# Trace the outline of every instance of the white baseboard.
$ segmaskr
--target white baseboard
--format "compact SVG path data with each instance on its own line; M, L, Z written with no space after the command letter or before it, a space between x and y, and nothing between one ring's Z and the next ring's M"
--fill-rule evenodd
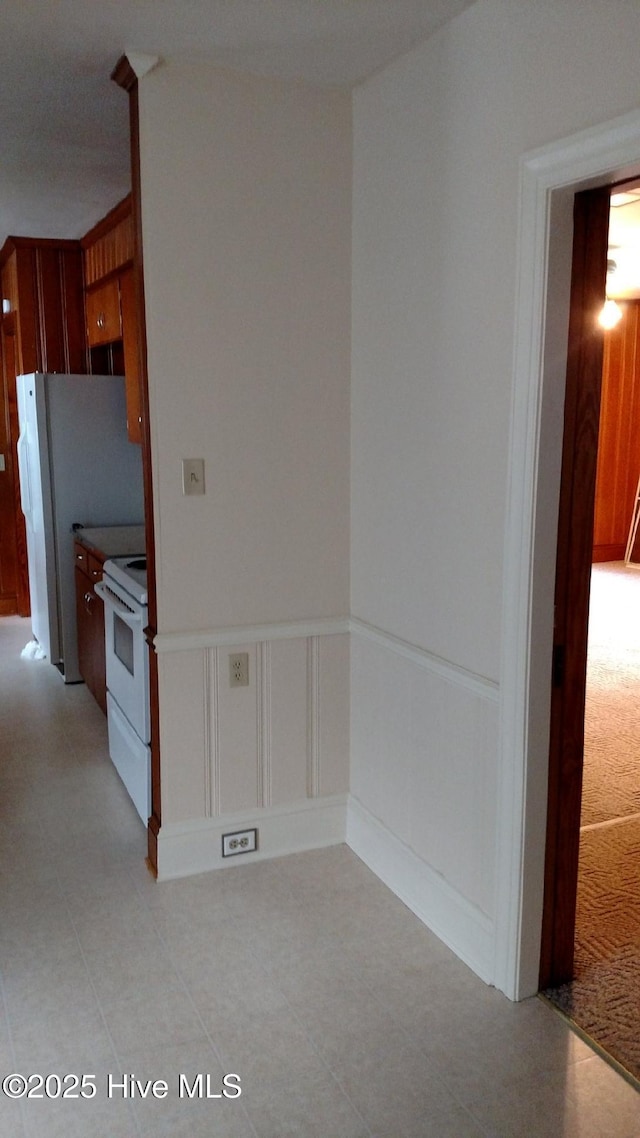
M162 825L158 837L158 851L157 876L160 881L277 857L346 842L347 795L309 799L284 806L249 810L219 817ZM252 828L258 829L258 849L254 852L222 859L222 835Z
M361 859L416 915L429 928L486 983L493 983L494 967L494 936L493 925L489 917L471 904L361 805L356 798L350 795L347 813L347 844Z

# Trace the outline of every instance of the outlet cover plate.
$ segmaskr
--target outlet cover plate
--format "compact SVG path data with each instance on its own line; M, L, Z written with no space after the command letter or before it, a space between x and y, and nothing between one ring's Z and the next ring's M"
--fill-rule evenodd
M229 681L230 687L240 687L249 686L249 656L248 652L241 652L239 653L231 653L229 656Z
M253 852L257 850L258 830L255 828L222 835L222 854L223 858Z

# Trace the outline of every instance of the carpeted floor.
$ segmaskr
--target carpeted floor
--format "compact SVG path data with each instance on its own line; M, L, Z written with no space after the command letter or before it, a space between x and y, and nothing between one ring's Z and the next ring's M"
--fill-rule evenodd
M634 818L584 831L581 838L574 981L546 994L552 1002L636 1078L640 1081L640 818Z
M570 983L544 994L636 1078L640 1080L640 568L628 568L618 563L594 566L592 580L585 738L585 753L576 935L575 979Z
M585 746L581 824L585 826L640 813L640 568L625 568L621 562L593 566L592 576L588 650L587 695L585 718Z

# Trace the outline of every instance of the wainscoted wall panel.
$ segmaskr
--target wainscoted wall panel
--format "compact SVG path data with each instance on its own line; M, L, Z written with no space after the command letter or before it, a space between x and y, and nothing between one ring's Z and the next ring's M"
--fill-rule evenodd
M287 821L299 849L306 829L310 845L343 839L349 776L349 632L326 631L323 625L304 624L304 635L295 635L295 625L256 629L261 638L250 643L245 629L234 643L227 631L194 636L194 647L188 648L188 636L163 637L158 644L161 719L162 789L162 822L159 844L166 877L173 873L170 849L180 850L177 872L196 872L216 865L221 825L228 817L237 829L244 817L283 817L282 810L301 810L300 824ZM249 653L249 685L230 687L229 656L237 652ZM274 849L282 853L287 834L272 838ZM314 823L308 814L316 803L318 818ZM342 809L342 830L336 821Z
M263 645L268 653L269 665L265 672L265 683L269 676L270 705L265 697L264 704L269 707L269 729L263 730L263 744L266 753L264 767L269 773L268 790L271 801L265 800L264 805L279 805L307 798L307 758L309 710L307 696L307 670L308 640L299 638Z
M248 809L254 809L263 803L259 800L260 774L258 760L258 713L260 706L260 687L256 681L257 645L230 645L229 647L213 649L210 654L217 657L217 667L211 669L214 681L211 692L210 732L217 731L219 747L219 811L222 815ZM229 673L229 655L245 651L249 658L249 684L245 687L230 688ZM217 717L214 710L217 705Z
M494 911L495 863L494 837L497 805L498 697L496 684L449 666L422 651L354 622L351 647L352 666L351 813L347 839L358 854L448 943L481 974L486 976Z
M160 701L160 737L163 750L162 769L162 824L183 820L195 819L211 813L207 750L209 737L209 725L207 714L209 703L208 678L205 667L205 653L201 650L158 653L158 681L162 697Z
M349 790L350 774L350 637L346 635L336 635L318 638L319 658L318 696L319 742L320 761L317 793L324 797L345 793Z

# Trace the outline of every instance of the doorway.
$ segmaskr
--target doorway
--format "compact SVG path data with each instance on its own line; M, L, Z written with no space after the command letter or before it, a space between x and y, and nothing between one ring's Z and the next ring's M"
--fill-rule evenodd
M640 716L640 568L619 561L594 563L592 571L585 726L585 748L575 938L575 967L572 981L544 994L628 1072L640 1079L640 772L637 761Z
M503 586L499 777L496 846L497 860L494 983L512 999L521 999L539 992L549 760L550 668L553 640L554 588L566 365L574 200L576 192L638 176L640 169L640 109L523 155L520 165L519 235L517 249L513 382Z
M604 340L597 318L605 302L610 190L605 186L575 195L571 284L555 585L545 878L540 965L540 988L555 988L573 979L583 765L587 643L597 456Z
M575 201L570 315L554 607L554 625L545 886L540 977L540 988L555 988L573 979L576 909L582 794L590 582L594 540L594 515L604 347L604 333L598 322L606 291L610 189L603 187L577 194Z
M2 370L0 388L4 394L4 375L11 367L12 375L39 371L69 374L86 373L86 331L83 318L85 287L83 247L78 240L54 241L50 239L8 238L11 254L16 246L35 262L11 267L11 284L15 286L11 313L2 317ZM144 491L144 517L148 564L149 620L145 633L149 652L153 800L148 829L149 862L155 870L157 838L160 826L160 768L158 730L157 662L152 646L156 628L156 611L152 481L146 358L146 338L141 238L137 79L126 58L122 57L110 77L127 92L129 103L133 223L126 227L125 240L116 242L116 262L109 265L106 275L111 299L116 295L116 309L121 308L123 326L130 329L135 312L136 333L121 337L133 346L126 373L136 377L127 396L137 394L140 402L136 410L141 444ZM25 603L16 603L17 585L8 598L5 614L29 614L28 573L25 542L16 541L12 559L18 570ZM19 490L15 453L18 431L17 409L9 430L7 416L11 398L4 396L5 429L0 435L0 445L11 444L15 491ZM19 498L16 492L14 501L0 503L18 529L24 528ZM14 334L22 328L12 309L19 310L28 331L23 340ZM0 556L0 612L2 616L3 563ZM126 258L118 261L123 245L128 249ZM65 264L50 264L58 254ZM105 235L92 232L99 240ZM18 301L18 283L22 286Z
M576 195L568 365L555 596L556 613L551 724L549 801L541 984L555 1004L632 1071L637 1071L636 952L634 948L635 894L631 886L634 843L638 844L638 823L631 816L639 800L630 752L640 738L633 705L640 691L640 672L635 672L635 646L629 642L634 608L640 606L637 573L622 563L634 505L638 475L636 403L637 315L632 287L617 289L619 329L597 332L595 322L597 292L602 286L602 253L614 251L605 239L610 215L606 189ZM615 294L612 256L605 265L607 297Z

